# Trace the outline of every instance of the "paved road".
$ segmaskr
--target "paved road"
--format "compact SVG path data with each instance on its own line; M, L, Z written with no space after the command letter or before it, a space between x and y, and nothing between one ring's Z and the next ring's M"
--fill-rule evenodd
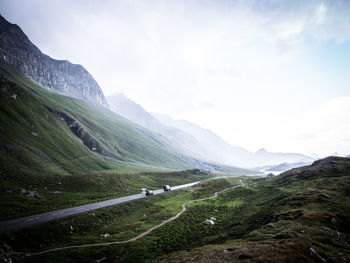
M46 222L57 219L76 214L105 207L138 199L145 197L140 194L136 194L134 195L126 196L99 202L70 208L31 216L2 222L0 222L0 233L9 232L15 230L21 229L35 224ZM198 182L191 183L177 186L172 186L172 190L180 189L192 186L198 183ZM164 189L160 189L153 191L154 195L164 193Z

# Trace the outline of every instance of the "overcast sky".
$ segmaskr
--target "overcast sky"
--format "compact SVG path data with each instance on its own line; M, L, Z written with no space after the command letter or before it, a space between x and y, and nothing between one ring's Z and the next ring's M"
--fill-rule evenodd
M232 144L254 151L262 147L270 151L313 153L327 155L337 152L341 154L350 154L350 1L279 1L275 0L207 1L175 0L171 1L133 0L123 1L0 0L0 13L8 20L19 25L34 43L45 53L56 59L66 59L74 63L82 64L98 82L106 95L121 92L149 111L171 115L172 117L189 120L213 131Z

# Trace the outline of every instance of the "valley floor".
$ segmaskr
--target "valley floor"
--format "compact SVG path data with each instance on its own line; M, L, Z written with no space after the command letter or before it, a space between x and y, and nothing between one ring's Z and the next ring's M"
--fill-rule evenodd
M107 173L99 173L64 175L54 175L36 176L39 178L28 177L31 179L28 183L25 176L18 180L0 180L0 209L2 212L0 215L0 221L6 221L12 219L24 217L73 207L111 199L128 195L136 194L140 193L141 188L145 187L149 189L160 189L164 184L177 185L190 183L206 179L212 177L206 173L200 173L196 174L195 170L182 171L176 172L165 172L155 171L143 172L131 170L122 174L111 171ZM40 194L40 198L25 196L20 194L20 189L24 189L28 191L35 191Z
M195 200L210 197L216 192L238 185L243 180L245 186L223 192L215 198L207 199L186 205L187 210L174 220L167 223L131 243L111 244L107 246L75 248L28 257L13 254L12 259L29 262L95 262L99 260L106 262L145 262L149 261L164 262L283 262L349 262L350 236L350 160L339 159L326 159L309 167L291 170L278 177L257 179L251 179L247 177L225 178L205 181L196 186L183 190L117 205L43 224L19 231L1 235L4 251L21 251L30 253L60 247L125 241L135 237L171 218L180 212L183 204ZM214 224L203 223L212 218Z
M0 222L0 233L8 232L16 230L21 229L40 223L47 222L61 218L85 212L90 211L126 202L147 197L143 194L137 194L133 195L129 195L122 197L108 200L96 203L93 203L81 206L69 208L41 214L37 214L32 216L10 220L4 222ZM172 186L172 191L185 188L195 185L199 182L193 182L195 183L183 184L185 185ZM164 189L153 190L153 195L164 193Z

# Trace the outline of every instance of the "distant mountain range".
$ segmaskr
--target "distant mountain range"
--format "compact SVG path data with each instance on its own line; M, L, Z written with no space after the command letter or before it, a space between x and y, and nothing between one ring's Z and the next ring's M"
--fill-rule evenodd
M52 114L65 122L72 134L80 140L80 144L75 146L77 150L82 145L94 153L114 160L123 161L127 163L143 163L150 166L154 165L160 167L174 168L193 167L215 171L231 170L226 166L253 167L267 165L274 165L282 163L311 162L312 158L300 154L290 153L270 153L263 149L255 153L250 152L242 148L230 145L211 131L186 121L174 120L169 116L149 113L141 106L132 101L122 94L118 94L108 97L108 102L98 84L83 66L73 64L65 60L55 60L44 54L34 45L17 25L10 23L0 16L0 66L2 89L6 94L3 106L4 112L19 111L25 105L34 112L39 106L41 114ZM55 122L47 126L41 116L33 115L23 112L17 122L25 121L24 116L28 119L40 121L40 128L56 127ZM23 75L40 86L59 94L78 99L88 104L90 108L80 102L62 98L43 92L31 82L25 79ZM57 149L70 140L66 130L60 138L57 133L46 139L57 137L53 147ZM23 122L16 131L22 130L22 134L40 134L34 130L34 124L26 130L27 125ZM0 126L8 128L12 125L17 125L14 117L7 113L2 121L8 123ZM22 100L21 88L29 101L13 104L8 101L12 95L16 101L18 95ZM32 147L29 138L21 140L13 139L12 144L19 140L22 146ZM5 128L3 142L7 145L11 137ZM47 154L45 147L40 150L52 160L56 158ZM120 115L114 114L105 107L109 104L113 111ZM65 158L57 156L60 163ZM24 75L15 73L14 69ZM59 170L64 168L61 163ZM88 158L96 159L93 155ZM30 104L30 99L34 104ZM104 165L109 167L114 165Z
M115 94L106 98L112 110L130 120L145 128L163 135L170 139L178 149L185 153L194 157L213 161L227 165L231 165L245 167L252 167L268 165L275 165L285 163L311 162L315 159L304 155L295 153L272 153L262 149L254 153L239 147L233 146L228 143L211 131L192 123L184 120L175 120L166 115L148 112L140 105L127 98L124 94Z
M151 114L144 110L143 107L137 104L128 98L123 94L118 93L107 97L107 101L110 106L111 110L119 114L134 123L136 128L140 126L163 136L168 139L172 147L182 154L189 161L198 168L204 169L204 167L192 158L199 159L209 161L214 161L207 158L203 153L205 150L205 148L197 138L190 134L182 130L173 127L169 127L165 125Z
M67 61L61 61L55 60L44 54L34 45L17 25L8 22L0 16L0 182L12 183L16 185L20 182L42 179L57 174L75 174L97 172L107 170L114 170L119 173L133 171L158 170L179 170L197 168L208 170L212 172L224 172L238 174L250 174L254 172L238 168L219 165L211 160L204 162L202 158L181 150L178 144L159 133L154 132L139 125L109 110L105 96L95 80L82 66L72 64ZM168 128L169 132L177 133L174 128ZM195 140L192 136L186 140Z
M81 99L86 102L106 106L107 104L104 94L98 84L86 69L82 65L73 64L66 60L56 60L42 53L28 38L24 33L19 26L10 23L0 15L0 57L17 70L33 81L46 88L52 91L68 96Z

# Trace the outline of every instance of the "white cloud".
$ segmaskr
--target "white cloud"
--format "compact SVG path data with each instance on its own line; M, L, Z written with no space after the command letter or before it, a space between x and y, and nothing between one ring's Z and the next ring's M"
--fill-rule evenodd
M316 24L320 24L324 23L326 15L327 9L327 8L324 3L321 3L316 9L315 15L314 17L314 21Z

